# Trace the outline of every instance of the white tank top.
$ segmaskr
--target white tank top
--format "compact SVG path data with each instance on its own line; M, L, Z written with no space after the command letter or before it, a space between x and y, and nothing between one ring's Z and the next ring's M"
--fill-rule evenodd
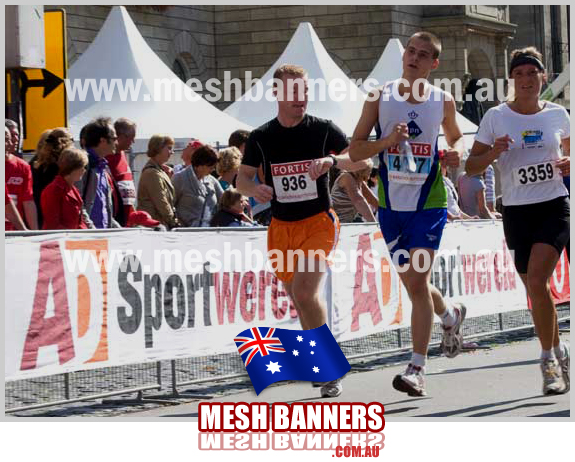
M406 159L398 147L392 147L380 153L380 169L379 202L381 207L397 211L412 211L447 207L447 196L440 169L437 148L437 140L444 115L444 91L430 84L428 99L422 103L414 104L398 99L397 87L399 80L386 83L379 101L379 114L376 129L379 140L390 134L394 126L399 123L407 123L409 130L409 141L416 163L416 172L408 171Z
M554 163L561 155L561 139L570 137L570 120L567 112L562 106L546 101L544 108L538 113L531 115L518 114L505 103L486 111L474 140L491 146L497 138L508 134L514 141L507 152L502 153L497 162L501 175L502 199L504 206L530 204L548 201L569 194L558 169L554 168Z

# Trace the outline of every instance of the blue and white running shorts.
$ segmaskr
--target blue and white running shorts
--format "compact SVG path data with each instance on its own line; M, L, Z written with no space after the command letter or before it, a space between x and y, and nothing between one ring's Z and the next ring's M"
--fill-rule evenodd
M409 262L409 250L415 248L424 248L436 250L439 248L444 228L447 221L447 210L444 208L437 208L418 211L403 212L399 211L395 211L380 207L378 213L379 224L393 262L399 265L403 265ZM398 254L402 250L406 251Z

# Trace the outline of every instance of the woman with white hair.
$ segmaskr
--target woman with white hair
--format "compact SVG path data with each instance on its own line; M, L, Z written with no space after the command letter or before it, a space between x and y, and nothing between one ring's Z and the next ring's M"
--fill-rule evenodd
M233 146L219 151L219 158L216 167L216 171L219 176L219 182L225 192L230 186L235 187L236 179L242 159L242 154L238 148Z

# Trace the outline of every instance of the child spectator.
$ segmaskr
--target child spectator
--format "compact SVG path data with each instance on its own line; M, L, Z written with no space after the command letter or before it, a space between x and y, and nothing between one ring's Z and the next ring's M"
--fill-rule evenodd
M59 173L55 178L44 190L41 195L41 207L44 218L42 229L87 229L91 224L85 213L81 196L74 184L82 179L88 164L88 156L84 151L74 148L68 148L61 153L58 161Z

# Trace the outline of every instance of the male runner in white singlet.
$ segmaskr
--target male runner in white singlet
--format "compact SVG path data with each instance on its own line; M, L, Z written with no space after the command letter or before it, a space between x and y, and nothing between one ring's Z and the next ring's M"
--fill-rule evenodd
M430 84L427 80L431 71L438 67L441 44L435 35L421 31L410 38L403 56L403 70L402 79L390 82L370 93L350 144L350 158L356 162L379 154L379 218L381 229L391 255L413 305L411 322L413 347L412 358L405 372L395 377L393 387L412 396L425 396L424 368L431 332L434 312L441 318L443 329L442 350L447 357L455 357L461 350L463 340L459 330L466 314L465 306L447 307L439 291L430 282L430 272L435 252L439 247L447 216L447 196L441 172L437 141L441 125L450 148L445 151L442 162L451 167L458 167L464 150L462 135L456 121L455 103L451 95ZM367 141L374 126L377 133L377 141Z

